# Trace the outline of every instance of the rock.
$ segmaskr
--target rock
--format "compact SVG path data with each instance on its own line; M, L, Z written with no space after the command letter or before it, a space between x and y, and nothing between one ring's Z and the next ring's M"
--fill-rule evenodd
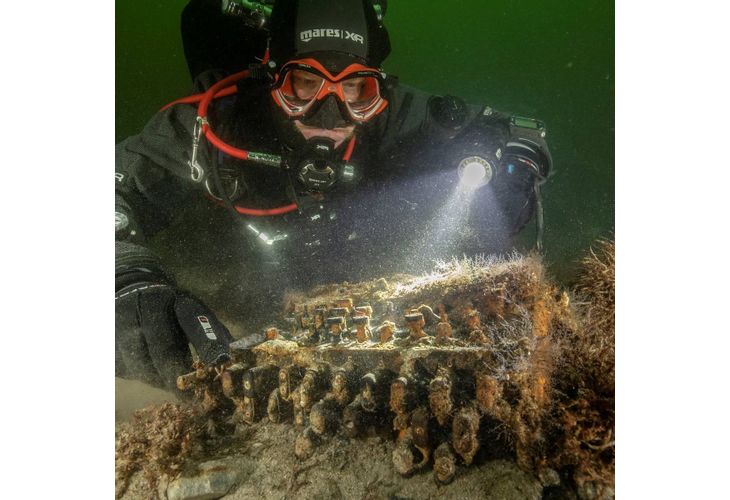
M193 475L183 475L170 482L167 491L167 500L210 500L219 498L233 490L239 479L240 468L230 459L208 461L199 465L197 472Z

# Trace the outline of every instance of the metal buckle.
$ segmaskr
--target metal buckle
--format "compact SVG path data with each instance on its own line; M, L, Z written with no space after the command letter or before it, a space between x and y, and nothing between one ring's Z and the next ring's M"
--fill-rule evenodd
M201 182L205 176L205 172L203 168L197 160L199 146L204 124L205 125L209 125L207 119L202 117L198 116L195 123L193 132L192 153L190 161L188 163L191 169L191 179L197 183Z

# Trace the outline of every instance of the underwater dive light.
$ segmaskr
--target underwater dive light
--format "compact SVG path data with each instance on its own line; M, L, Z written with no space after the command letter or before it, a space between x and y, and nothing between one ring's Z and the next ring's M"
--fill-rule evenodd
M491 164L485 159L479 156L471 156L461 160L457 169L460 180L460 185L468 189L476 189L485 185L491 181L493 174L493 169Z

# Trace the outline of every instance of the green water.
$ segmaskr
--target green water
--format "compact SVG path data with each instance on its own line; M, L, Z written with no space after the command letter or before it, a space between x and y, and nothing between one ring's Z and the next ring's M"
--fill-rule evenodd
M556 173L544 189L546 229L545 246L552 273L565 282L574 279L576 262L595 238L611 236L614 225L614 4L609 0L495 0L451 0L447 2L390 0L386 20L394 49L384 68L409 84L434 93L449 93L505 111L539 118L547 124ZM124 0L116 1L116 141L137 132L160 106L188 93L190 85L179 32L179 15L187 0L150 1Z

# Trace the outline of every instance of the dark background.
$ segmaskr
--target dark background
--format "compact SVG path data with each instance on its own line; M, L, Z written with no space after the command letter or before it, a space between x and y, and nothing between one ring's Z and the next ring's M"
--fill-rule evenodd
M393 51L384 66L386 71L398 75L403 82L434 93L458 95L470 102L489 104L493 108L543 120L548 128L548 138L554 160L554 174L544 189L546 229L545 249L552 274L567 283L575 278L576 262L596 238L612 236L614 227L614 3L606 0L489 0L452 0L445 2L390 0L385 21L390 33ZM154 112L166 103L189 93L190 84L179 31L179 17L186 0L157 1L121 0L116 3L116 142L139 131ZM528 227L525 238L533 237Z

